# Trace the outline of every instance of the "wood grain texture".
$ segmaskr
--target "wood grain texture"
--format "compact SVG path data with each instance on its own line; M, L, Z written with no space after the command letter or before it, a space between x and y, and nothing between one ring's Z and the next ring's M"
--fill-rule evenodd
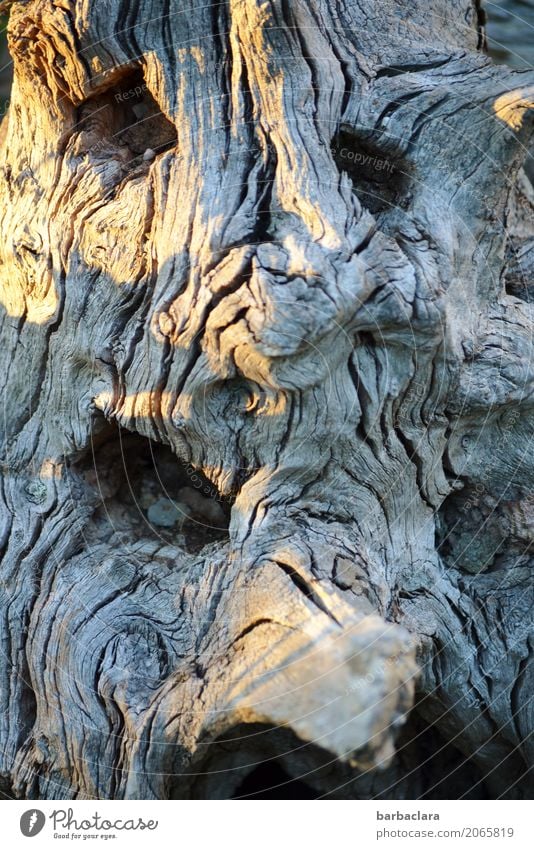
M521 169L533 127L534 73L499 69L485 56L479 4L466 0L233 0L169 4L163 0L30 0L12 3L9 32L16 78L0 156L0 286L2 347L1 634L0 773L10 794L26 798L125 798L230 797L261 758L275 758L319 792L341 797L447 795L464 757L474 795L524 797L533 791L526 772L532 759L532 345L532 187ZM429 734L436 754L431 770L420 767Z

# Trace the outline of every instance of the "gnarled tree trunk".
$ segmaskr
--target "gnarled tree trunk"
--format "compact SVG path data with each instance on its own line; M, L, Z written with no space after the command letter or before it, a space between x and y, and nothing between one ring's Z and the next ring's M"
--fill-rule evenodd
M172 4L158 0L23 0L11 4L9 35L15 75L11 106L3 126L0 238L2 326L1 651L0 769L7 795L31 798L161 798L246 796L260 763L278 762L288 780L300 777L310 793L353 797L526 796L532 748L533 462L532 458L534 193L521 168L532 127L534 74L495 67L485 54L480 4L471 0L193 0Z

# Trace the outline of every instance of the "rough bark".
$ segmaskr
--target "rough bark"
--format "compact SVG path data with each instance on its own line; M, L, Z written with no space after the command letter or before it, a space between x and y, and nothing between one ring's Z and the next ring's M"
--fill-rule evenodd
M0 269L2 314L1 657L0 769L6 794L30 798L130 798L227 797L240 793L260 761L274 759L318 794L359 797L528 796L532 747L532 464L533 190L521 169L532 127L534 73L499 69L485 55L479 3L468 0L236 0L168 4L162 0L30 0L11 4L9 35L16 76L1 150Z

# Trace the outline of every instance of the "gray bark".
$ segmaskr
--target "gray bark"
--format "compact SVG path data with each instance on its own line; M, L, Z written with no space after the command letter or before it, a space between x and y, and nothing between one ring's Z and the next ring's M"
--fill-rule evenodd
M227 0L223 3L108 0L12 3L9 31L15 81L1 149L0 254L2 320L1 655L0 769L6 794L26 798L209 798L239 795L259 762L275 760L318 794L341 797L527 796L532 755L532 456L534 192L522 169L532 129L534 74L497 68L485 55L479 4L470 0Z

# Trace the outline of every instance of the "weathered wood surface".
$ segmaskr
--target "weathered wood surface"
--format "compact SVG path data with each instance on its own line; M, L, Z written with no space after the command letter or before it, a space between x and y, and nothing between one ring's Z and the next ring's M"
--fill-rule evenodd
M2 313L1 663L0 768L6 794L31 798L147 798L231 796L261 759L277 758L288 774L331 796L528 795L532 744L532 390L533 264L532 188L520 170L532 130L534 74L498 68L485 56L478 3L465 0L290 0L203 2L32 0L12 4L9 32L16 76L1 154L0 273ZM190 495L199 486L209 502Z

